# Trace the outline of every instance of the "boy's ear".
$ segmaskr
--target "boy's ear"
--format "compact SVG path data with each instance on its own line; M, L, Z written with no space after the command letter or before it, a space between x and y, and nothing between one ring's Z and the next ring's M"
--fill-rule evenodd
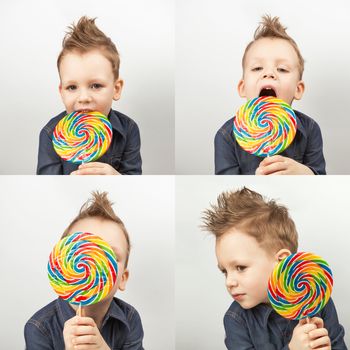
M237 89L240 96L240 97L244 98L246 97L245 90L245 84L243 79L241 79L238 84Z
M290 250L286 249L282 249L278 251L275 255L275 259L277 263L278 263L288 256L292 254Z
M62 85L60 82L59 87L59 92L62 97Z
M295 92L294 99L299 100L302 98L305 88L305 85L303 81L301 79L297 84Z
M129 270L127 269L125 269L121 277L118 288L119 290L124 291L126 287L126 284L128 280L129 276Z
M114 99L116 101L120 99L121 94L124 83L124 81L120 79L117 79L114 83L114 90L113 101Z

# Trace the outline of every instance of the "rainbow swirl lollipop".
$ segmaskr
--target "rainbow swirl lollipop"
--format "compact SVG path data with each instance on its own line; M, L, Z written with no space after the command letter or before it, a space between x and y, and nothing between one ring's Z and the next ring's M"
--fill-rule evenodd
M327 304L331 294L333 283L333 279L331 270L327 262L320 257L311 253L300 252L291 255L282 260L274 269L268 283L268 297L273 308L282 316L289 319L296 320L314 316Z
M118 268L115 254L109 244L96 235L85 232L76 232L60 240L53 249L49 257L48 268L48 273L49 281L58 296L72 304L85 306L99 302L108 295L116 281Z
M91 112L87 113L79 112L72 112L61 119L54 129L52 142L56 152L63 160L75 163L82 163L94 161L100 157L106 152L110 145L112 137L112 127L107 117L98 112Z
M297 127L295 114L292 108L283 100L268 96L251 99L241 107L234 118L233 127L234 135L239 145L246 151L252 154L262 157L271 156L283 152L291 143L295 136Z

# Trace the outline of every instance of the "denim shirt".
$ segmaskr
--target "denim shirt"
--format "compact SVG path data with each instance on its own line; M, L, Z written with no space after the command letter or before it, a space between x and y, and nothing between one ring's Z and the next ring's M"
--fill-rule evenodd
M113 135L110 147L105 154L95 161L109 164L121 174L142 174L141 168L142 162L140 152L140 133L137 125L132 119L121 113L111 109L108 118L111 123L113 131ZM55 127L58 123L67 113L63 112L57 116L50 120L46 126L41 130L40 134L37 173L39 175L68 175L73 171L77 170L79 164L74 163L62 160L57 154L53 148L52 139L53 132Z
M61 350L65 349L63 334L64 323L69 319L76 315L75 311L67 302L60 298L58 298L34 314L26 324L24 331L25 341L27 350L46 350L50 349ZM141 320L139 314L132 306L117 298L113 298L110 306L102 322L100 332L103 338L111 350L143 350L142 342L143 338L143 330Z
M260 304L250 309L243 309L237 302L233 302L224 317L224 323L226 336L225 343L228 350L289 350L289 343L292 337L293 331L299 321L289 320L284 318L275 312L270 305L264 304ZM336 310L333 301L330 299L326 306L316 316L322 318L324 322L324 328L328 329L328 334L330 338L332 350L347 350L344 340L344 328L339 324Z
M280 154L281 155L292 159L309 167L316 175L326 174L325 163L323 152L323 144L321 132L317 123L312 119L306 115L298 111L294 111L296 115L297 125L297 131L294 139L287 149ZM235 138L233 132L233 118L231 118L217 132L215 138L215 174L220 175L238 175L236 174L254 175L256 170L263 158L254 155L247 152L240 147Z

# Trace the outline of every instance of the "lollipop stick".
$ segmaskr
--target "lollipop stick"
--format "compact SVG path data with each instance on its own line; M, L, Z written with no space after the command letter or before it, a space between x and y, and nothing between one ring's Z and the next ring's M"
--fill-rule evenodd
M80 303L77 311L77 316L81 317L82 315L82 310L81 305Z

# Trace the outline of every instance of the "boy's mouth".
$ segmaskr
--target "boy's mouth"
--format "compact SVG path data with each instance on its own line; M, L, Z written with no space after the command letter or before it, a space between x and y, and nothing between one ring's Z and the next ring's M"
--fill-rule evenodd
M234 294L232 295L233 299L237 301L241 301L244 297L245 294L239 293L241 294Z
M268 96L277 97L277 95L275 91L272 87L264 87L266 88L262 88L260 92L259 97Z

